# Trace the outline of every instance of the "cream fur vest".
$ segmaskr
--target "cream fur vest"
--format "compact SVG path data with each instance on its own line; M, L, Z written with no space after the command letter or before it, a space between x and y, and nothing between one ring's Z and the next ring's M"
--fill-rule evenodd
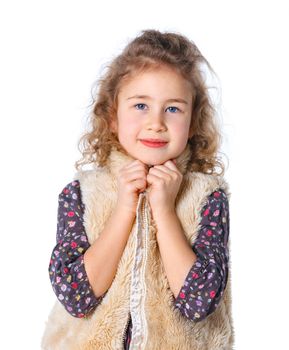
M132 317L133 329L131 344L131 350L233 350L234 334L231 312L231 273L228 278L227 286L220 303L215 311L202 321L196 322L186 319L174 305L174 297L167 280L156 239L156 228L145 192L139 194L135 221L112 283L101 303L85 318L72 317L57 300L49 316L42 340L42 349L49 350L123 350L123 343L130 312ZM84 222L90 245L98 238L115 205L117 197L117 176L119 169L134 159L114 149L110 155L108 166L77 172L74 178L80 181L82 198L85 205ZM223 178L219 176L187 171L187 167L190 156L190 150L188 146L177 160L177 166L184 176L176 201L176 211L189 244L193 245L200 227L200 213L208 195L218 188L223 189L230 198L228 185Z

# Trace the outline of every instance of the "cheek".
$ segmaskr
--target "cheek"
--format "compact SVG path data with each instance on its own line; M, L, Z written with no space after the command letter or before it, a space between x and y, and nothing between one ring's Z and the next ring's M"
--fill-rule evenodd
M140 121L136 118L127 114L119 117L119 129L121 129L123 133L130 134L131 134L136 131L141 127L141 125Z
M189 132L190 123L186 120L186 121L175 122L173 126L172 127L174 131L175 134L181 136L179 137L185 138L184 142L185 141L187 136L188 136Z
M127 144L130 140L135 139L138 134L140 129L140 125L139 123L134 120L136 119L129 118L125 117L127 118L121 118L119 119L118 132L118 137L120 142Z

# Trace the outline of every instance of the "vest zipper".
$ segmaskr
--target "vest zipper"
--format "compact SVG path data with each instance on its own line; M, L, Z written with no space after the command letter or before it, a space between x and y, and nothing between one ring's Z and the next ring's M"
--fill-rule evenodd
M145 190L144 197L144 198L142 202L142 220L143 224L144 240L144 265L146 266L147 261L148 245L148 237L149 231L148 227L147 214L146 207L147 205L147 210L149 210L148 207L147 197L147 193ZM145 309L143 310L144 322L144 326L145 326L143 330L144 337L144 341L143 345L145 349L146 346L147 340L147 325L145 313ZM143 269L143 278L144 284L143 282L144 290L144 294L146 295L145 273L145 269Z
M149 232L148 225L148 221L146 209L146 193L141 193L139 197L139 201L137 211L137 218L139 225L137 229L137 233L136 254L135 259L137 259L138 268L137 273L132 275L132 286L134 283L134 278L142 289L141 294L135 290L135 285L131 287L134 289L130 292L136 293L132 295L131 304L132 322L136 317L136 325L132 324L131 343L131 347L140 350L144 350L146 346L147 342L147 322L145 313L145 309L144 300L146 296L145 273L145 268L147 260L147 256L148 236ZM137 315L134 314L137 312Z
M125 325L125 326L122 337L123 344L125 344L126 338L127 329L129 324L129 315L128 313L127 319Z

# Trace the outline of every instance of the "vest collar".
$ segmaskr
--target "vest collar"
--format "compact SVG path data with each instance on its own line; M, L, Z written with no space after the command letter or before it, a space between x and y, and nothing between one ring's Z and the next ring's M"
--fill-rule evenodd
M111 151L109 157L108 155L107 165L111 174L115 178L118 176L120 169L126 165L127 164L135 160L133 157L118 150L114 147L113 147ZM185 149L184 150L176 159L176 165L180 172L184 175L187 171L192 152L189 144L187 144Z

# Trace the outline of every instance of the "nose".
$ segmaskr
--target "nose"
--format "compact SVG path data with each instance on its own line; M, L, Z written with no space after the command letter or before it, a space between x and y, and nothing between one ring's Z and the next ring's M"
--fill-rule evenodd
M161 111L160 112L156 111L151 113L150 114L147 119L147 128L148 130L161 131L166 131L167 129Z

